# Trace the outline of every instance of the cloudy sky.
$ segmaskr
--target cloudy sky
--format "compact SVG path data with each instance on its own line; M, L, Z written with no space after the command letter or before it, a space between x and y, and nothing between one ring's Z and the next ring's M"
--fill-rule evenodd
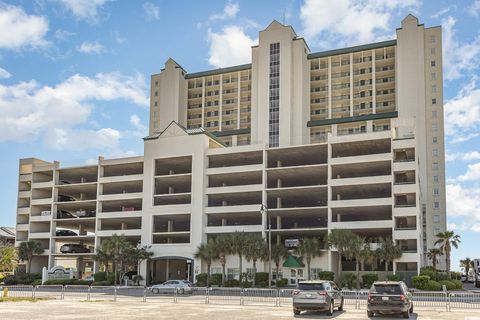
M427 26L443 25L445 117L447 161L447 207L449 227L462 235L463 243L460 250L455 251L453 267L458 268L458 259L466 256L480 258L477 244L480 233L480 80L477 75L480 67L480 0L458 1L382 0L349 0L189 1L152 0L148 1L106 0L34 0L0 1L0 152L2 156L0 192L0 225L15 225L18 159L32 156L50 161L59 160L64 165L75 165L93 162L98 156L115 157L142 154L142 137L147 133L149 75L158 72L170 56L190 72L250 62L250 46L256 43L259 31L275 19L291 24L298 34L305 37L313 52L395 38L395 28L408 13L413 13Z

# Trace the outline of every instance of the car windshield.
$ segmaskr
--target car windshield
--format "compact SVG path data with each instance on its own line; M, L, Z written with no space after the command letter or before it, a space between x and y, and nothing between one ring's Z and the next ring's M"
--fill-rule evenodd
M300 290L315 290L313 291L325 290L325 287L323 283L299 283L298 288Z
M380 285L376 284L378 285L373 285L372 290L373 292L383 294L402 294L402 291L400 285Z

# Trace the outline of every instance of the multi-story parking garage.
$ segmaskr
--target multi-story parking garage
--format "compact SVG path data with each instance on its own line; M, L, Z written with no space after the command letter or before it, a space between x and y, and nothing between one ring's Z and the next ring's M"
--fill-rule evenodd
M149 282L177 278L192 279L196 273L205 271L205 266L193 257L197 247L211 236L239 231L267 235L267 218L271 220L272 242L283 244L287 240L308 237L324 238L332 229L349 229L367 239L375 247L381 238L391 237L403 249L403 255L389 269L414 273L426 262L424 252L433 246L435 234L446 229L443 129L441 31L439 27L425 28L411 14L404 19L395 40L311 54L303 38L298 37L290 26L284 26L275 21L259 34L259 45L252 47L252 64L189 74L170 58L161 73L152 75L150 133L144 140L144 156L111 160L100 158L97 165L66 167L32 158L20 160L19 195L17 217L17 242L33 238L41 243L46 252L34 258L34 268L61 265L78 268L84 275L98 269L92 256L103 240L114 234L124 234L133 244L150 245L154 255L153 260L143 264L140 271ZM324 254L312 261L313 274L320 270L337 270L337 251L325 249ZM307 274L304 266L286 267L278 271L293 284ZM238 259L232 256L227 259L228 277L238 277ZM62 253L59 248L66 243L80 245L79 252ZM345 260L343 270L351 270L352 264ZM215 261L212 272L219 272L220 265ZM268 207L262 214L261 205ZM246 270L252 266L246 261Z

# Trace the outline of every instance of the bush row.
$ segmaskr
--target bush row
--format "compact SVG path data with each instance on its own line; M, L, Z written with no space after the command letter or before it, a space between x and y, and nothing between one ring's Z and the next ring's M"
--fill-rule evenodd
M420 290L431 291L439 291L443 290L443 286L445 286L447 290L451 291L454 290L463 290L462 282L459 280L442 280L438 281L432 280L429 276L425 275L418 276L412 277L412 283L415 288Z

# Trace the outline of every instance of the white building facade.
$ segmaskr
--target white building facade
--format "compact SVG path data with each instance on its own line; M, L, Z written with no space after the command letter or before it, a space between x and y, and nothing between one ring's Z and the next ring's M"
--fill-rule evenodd
M155 259L141 265L140 272L148 283L174 279L192 279L207 267L193 257L197 247L211 236L239 231L267 235L267 213L272 222L272 242L283 244L286 240L310 237L324 238L333 228L349 229L369 240L373 249L380 239L390 237L403 248L403 255L389 268L400 273L412 274L428 262L424 252L433 247L436 233L446 230L441 27L425 28L410 14L403 21L395 40L311 54L304 39L297 36L292 28L274 21L259 34L259 45L252 47L252 64L189 74L171 58L167 61L163 70L151 78L150 134L144 140L144 156L109 160L100 157L98 165L62 168L58 162L51 163L32 158L20 160L19 195L17 217L17 242L33 239L41 242L46 252L34 259L34 268L59 265L78 268L84 275L99 269L92 256L102 241L114 234L124 234L133 244L150 245ZM326 250L312 262L313 276L321 270L337 270L337 251ZM307 275L306 267L283 267L279 272L293 284ZM59 248L66 243L80 244L91 249L86 253L60 253ZM228 278L239 277L238 262L235 255L227 258ZM70 230L75 233L57 235L57 230ZM350 271L353 265L345 260L344 271ZM259 212L262 204L269 208L266 215ZM253 266L245 261L243 273ZM213 272L219 272L220 264L213 264ZM267 264L260 263L259 270L266 270Z

